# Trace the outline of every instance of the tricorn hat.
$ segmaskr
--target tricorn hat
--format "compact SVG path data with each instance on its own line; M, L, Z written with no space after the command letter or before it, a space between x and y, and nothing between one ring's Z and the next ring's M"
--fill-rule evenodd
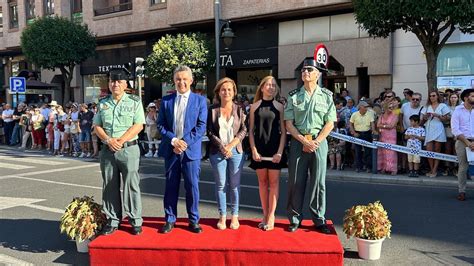
M109 70L108 76L111 81L124 80L129 81L130 79L130 72L125 68L113 68Z
M303 63L303 67L305 67L309 66L317 68L320 72L328 72L328 70L325 66L324 64L316 62L317 61L312 58L307 58L309 59L305 59Z
M469 88L471 89L467 89L463 90L460 96L461 100L464 101L464 97L470 96L469 95L469 94L474 92L474 88Z

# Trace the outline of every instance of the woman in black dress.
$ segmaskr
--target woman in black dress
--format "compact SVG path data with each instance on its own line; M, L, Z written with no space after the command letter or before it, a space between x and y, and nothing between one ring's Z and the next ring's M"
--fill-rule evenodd
M252 154L252 159L249 167L256 170L259 182L259 190L263 213L263 218L258 227L266 231L273 230L275 218L275 212L278 199L280 170L287 167L286 155L284 157L284 149L286 141L286 133L283 116L284 108L282 104L276 101L275 97L278 93L279 89L274 78L270 76L263 78L256 92L255 98L250 110L249 133L249 138Z

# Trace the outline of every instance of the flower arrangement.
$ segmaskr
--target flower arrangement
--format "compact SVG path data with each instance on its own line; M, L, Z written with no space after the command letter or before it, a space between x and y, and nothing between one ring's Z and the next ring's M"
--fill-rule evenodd
M76 196L66 208L65 212L62 216L60 222L60 227L61 233L66 233L69 238L81 241L89 239L102 229L102 227L106 222L106 216L102 212L102 206L94 201L92 197L85 196L81 198L77 197Z
M382 239L386 237L390 238L391 228L391 224L386 211L380 201L376 201L367 205L356 205L345 211L345 215L343 221L343 230L348 239L353 236L364 239L373 240Z

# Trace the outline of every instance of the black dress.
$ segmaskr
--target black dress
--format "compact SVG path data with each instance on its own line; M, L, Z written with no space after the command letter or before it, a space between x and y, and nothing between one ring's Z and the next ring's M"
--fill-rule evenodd
M259 107L255 110L254 117L254 138L257 151L261 157L271 157L278 152L280 141L281 132L280 127L280 112L275 107L272 100L267 101L262 99ZM287 159L285 153L283 152L280 162L276 164L270 161L255 162L252 157L249 167L253 169L276 169L287 168Z

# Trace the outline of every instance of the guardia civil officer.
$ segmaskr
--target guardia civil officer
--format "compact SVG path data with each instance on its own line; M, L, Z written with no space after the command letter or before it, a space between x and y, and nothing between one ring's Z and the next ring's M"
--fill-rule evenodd
M323 65L318 63L313 59L306 59L301 70L301 77L304 83L302 87L290 92L284 114L285 124L287 130L291 135L289 158L289 171L287 213L290 223L288 231L293 232L297 230L303 219L302 210L309 169L310 189L310 202L309 206L312 219L317 230L326 234L331 233L325 221L326 201L326 189L325 182L327 163L328 146L326 138L333 128L334 123L337 119L335 105L330 91L317 85L318 79L322 71L326 71Z
M122 217L122 206L132 226L132 234L137 235L142 232L142 208L138 174L140 153L137 141L137 135L143 128L145 121L143 106L138 96L125 93L130 75L125 68L109 70L109 89L112 94L99 101L98 111L94 119L96 133L105 145L100 152L100 164L103 181L103 189L102 193L104 211L108 218L108 222L101 233L106 235L111 234L117 230ZM123 179L123 203L120 190L121 185Z

